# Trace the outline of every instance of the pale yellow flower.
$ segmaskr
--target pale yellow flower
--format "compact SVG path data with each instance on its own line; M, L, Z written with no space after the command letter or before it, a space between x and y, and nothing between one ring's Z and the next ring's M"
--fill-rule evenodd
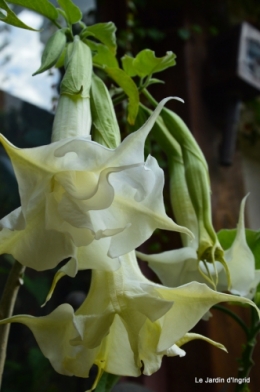
M164 175L156 160L150 156L144 161L144 146L145 140L166 100L161 102L146 123L136 132L130 135L115 149L109 149L92 141L87 137L69 138L54 142L49 145L35 148L21 149L14 146L0 134L0 140L12 162L18 182L21 201L21 207L11 213L0 222L0 253L10 253L21 263L37 270L43 270L55 267L62 260L69 257L77 258L77 248L87 246L93 241L108 237L110 238L108 254L112 259L133 250L150 237L156 228L179 231L190 234L189 230L176 224L166 215L163 200Z

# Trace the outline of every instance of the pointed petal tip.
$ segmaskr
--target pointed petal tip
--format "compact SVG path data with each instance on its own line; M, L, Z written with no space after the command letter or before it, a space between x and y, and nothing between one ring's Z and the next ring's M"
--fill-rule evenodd
M163 99L159 102L159 106L160 105L164 106L168 101L172 100L176 100L182 102L180 103L185 103L185 102L182 98L175 96L169 96L171 97L167 97Z
M185 103L185 101L181 98L176 96L172 96L174 97L170 97L173 99L181 102L181 103Z

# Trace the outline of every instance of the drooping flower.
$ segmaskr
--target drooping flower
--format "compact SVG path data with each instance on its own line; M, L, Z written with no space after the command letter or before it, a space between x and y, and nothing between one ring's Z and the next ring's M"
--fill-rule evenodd
M207 285L195 282L176 288L171 288L156 284L144 277L138 266L134 251L121 257L121 266L115 272L93 270L90 292L81 306L75 313L70 305L64 303L47 316L37 318L25 315L15 316L1 321L0 324L17 322L27 325L33 333L43 353L50 361L55 370L61 374L88 377L90 368L94 363L99 367L98 379L104 371L117 375L132 376L139 376L142 370L144 374L150 375L160 368L163 355L184 355L183 350L179 348L185 343L196 338L201 338L224 350L223 346L203 337L188 333L201 318L210 307L219 302L226 301L241 302L255 306L250 300L226 294L219 293L210 289Z
M239 219L236 235L231 247L224 252L224 257L230 272L231 285L229 289L225 271L222 264L216 262L216 270L211 263L207 263L200 261L200 269L206 274L214 278L217 270L218 278L217 290L221 291L229 291L233 294L243 296L250 298L254 296L255 290L260 280L260 271L255 269L255 262L253 254L246 242L244 222L244 211L246 198L244 198L241 203ZM173 287L195 281L203 283L205 281L197 266L197 254L195 248L186 246L180 249L174 250L152 255L146 255L140 252L136 252L138 257L142 260L146 261L154 272L158 275L163 284Z
M189 234L189 230L176 224L166 215L163 200L164 175L154 158L150 156L144 162L144 142L166 100L162 101L146 123L136 132L130 135L115 149L109 149L94 142L87 137L78 137L61 140L46 146L27 149L20 149L12 145L0 134L0 139L12 162L18 182L22 206L1 220L0 253L10 253L23 264L38 270L42 270L55 267L60 261L68 257L74 257L76 252L75 247L88 246L92 241L107 237L111 238L107 255L113 258L131 251L148 239L156 228L179 231Z

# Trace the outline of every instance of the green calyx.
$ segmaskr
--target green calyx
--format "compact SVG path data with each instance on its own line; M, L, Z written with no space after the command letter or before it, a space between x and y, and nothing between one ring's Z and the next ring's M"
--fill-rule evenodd
M80 40L79 36L75 36L73 42L68 44L66 53L65 62L64 64L66 72L63 79L62 79L60 91L61 95L65 94L68 95L75 95L84 98L89 98L89 92L91 84L92 68L92 55L89 47Z
M80 40L78 36L75 36L73 42L67 45L66 54L64 63L65 71L66 71L61 83L60 90L60 96L53 125L52 142L67 138L81 136L85 136L89 135L91 126L90 96L90 92L92 73L92 55L89 47Z

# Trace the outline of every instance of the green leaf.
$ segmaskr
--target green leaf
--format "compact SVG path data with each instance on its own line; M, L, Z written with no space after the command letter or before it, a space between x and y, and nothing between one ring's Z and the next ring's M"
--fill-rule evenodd
M247 243L255 258L255 267L257 270L260 269L260 230L256 231L248 229L245 230L246 234L246 237ZM219 241L223 248L225 250L230 248L235 238L237 230L235 229L230 230L225 229L221 230L217 233L217 234Z
M106 22L108 23L100 23L87 27L81 34L82 38L90 35L93 36L109 48L110 51L114 54L116 53L116 49L117 47L116 42L116 38L115 34L116 30L114 23L110 22Z
M128 110L128 115L127 119L130 124L134 124L135 120L136 117L138 113L139 103L139 94L138 89L136 85L129 75L128 75L122 70L118 68L112 68L106 67L104 68L106 72L123 90L125 92L129 99Z
M106 86L102 80L94 74L92 78L91 93L91 107L92 119L94 127L94 140L103 145L109 148L113 149L119 146L121 139L120 135L120 131L114 109L113 103L108 90Z
M56 20L58 17L58 13L56 7L47 0L8 0L8 2L14 4L19 5L32 10L42 15L51 20Z
M82 18L82 13L79 7L78 7L70 0L57 0L59 4L65 12L69 23L74 24L81 20Z
M33 76L41 73L49 69L53 66L55 65L62 53L66 45L66 37L65 33L66 29L62 29L57 31L51 36L47 42L42 55L41 64L40 68L33 74Z
M117 383L120 378L120 377L115 375L104 372L95 390L95 392L110 392L115 384Z
M83 41L89 46L91 50L95 53L93 57L93 63L98 65L112 67L118 68L118 62L116 58L114 53L111 52L107 46L86 39L86 40Z
M140 51L136 57L131 60L131 57L125 55L122 59L123 67L125 71L130 75L128 76L133 76L137 75L141 77L145 77L153 74L154 73L160 72L176 64L175 60L176 56L173 52L167 52L165 56L158 58L156 57L154 52L148 49Z
M10 25L12 25L16 27L30 30L35 31L39 31L27 25L20 20L16 15L8 6L4 0L0 0L0 8L6 11L7 15L4 13L0 11L0 20Z

